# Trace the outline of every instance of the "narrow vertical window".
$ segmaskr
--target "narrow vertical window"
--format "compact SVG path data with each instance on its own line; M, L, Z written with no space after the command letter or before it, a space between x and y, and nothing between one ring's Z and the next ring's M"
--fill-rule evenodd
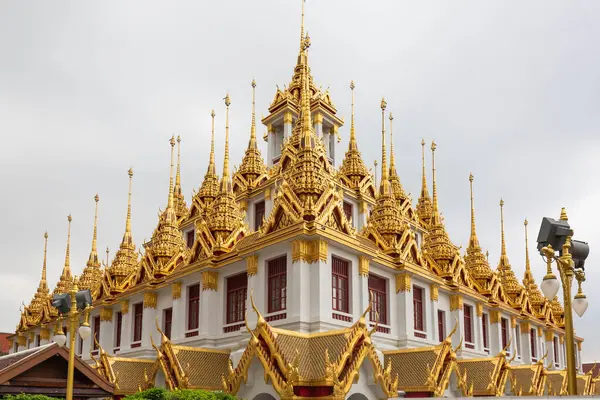
M263 219L265 215L265 201L263 200L256 203L255 202L254 209L254 230L257 231L260 227L262 225Z
M268 312L271 313L286 310L286 299L287 277L287 256L284 255L275 259L269 260L267 264L268 272Z
M520 326L518 325L517 324L515 328L516 334L516 338L515 336L516 344L517 357L521 358L521 339Z
M199 312L200 290L200 284L195 284L187 287L188 309L188 317L187 330L194 330L198 329L199 325Z
M165 336L169 339L171 339L172 323L172 308L168 308L163 311L163 329Z
M41 343L41 339L39 334L38 333L35 337L35 346L38 347L39 347Z
M92 348L94 351L98 350L99 345L100 341L100 316L98 315L93 318L93 329L92 342L93 340Z
M195 235L194 228L186 233L186 243L188 248L192 248L195 240Z
M558 358L559 354L558 347L558 338L555 336L553 340L553 344L554 362L555 366L559 366L559 362Z
M352 218L353 210L353 206L351 203L344 201L343 204L343 210L346 217L349 222Z
M349 311L349 262L336 257L332 257L332 306L333 310L348 313Z
M438 322L438 338L439 342L443 342L445 340L446 336L445 320L446 316L445 315L445 311L441 310L437 310Z
M488 314L483 314L482 317L482 324L483 344L484 349L488 354L489 352L489 319Z
M387 324L387 287L385 279L369 273L368 284L368 288L372 298L371 297L372 308L370 312L370 320L374 322L378 322L382 324Z
M466 305L464 307L464 319L465 341L465 347L470 348L474 348L473 341L473 336L472 313L472 306Z
M78 334L77 339L77 354L81 356L83 352L83 345L84 343L83 338L81 338Z
M423 289L417 286L413 286L413 296L414 318L414 329L417 331L424 332L424 321L423 298Z
M142 338L142 333L143 311L143 303L138 303L134 305L134 323L133 342L140 342Z
M115 330L114 347L116 350L120 349L121 343L122 322L122 311L121 313L120 311L116 313L115 322Z
M503 350L507 346L508 342L508 321L506 318L502 318L501 321L501 332L502 346ZM510 354L510 349L506 349L507 354Z
M537 362L537 358L536 333L535 329L531 329L530 332L530 338L531 354L532 360L533 362Z
M226 318L227 324L243 321L245 316L246 308L247 286L247 273L243 273L227 278L227 314Z

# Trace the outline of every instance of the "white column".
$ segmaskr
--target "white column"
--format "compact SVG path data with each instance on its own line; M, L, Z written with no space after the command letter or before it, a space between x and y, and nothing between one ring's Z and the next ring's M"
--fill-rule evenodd
M101 315L100 322L100 346L109 354L113 354L114 342L114 335L115 333L113 319L113 310L114 311L112 307L107 307L100 311Z
M430 337L433 342L437 342L439 338L438 331L438 307L439 285L432 283L429 288L430 310L430 318L427 319L431 321L431 329L427 332L432 332Z
M555 369L555 364L554 345L553 340L554 336L552 331L546 331L544 335L545 342L548 355L547 358L548 362L547 365L551 365L551 369Z
M225 286L224 279L220 278L217 271L204 271L202 274L202 280L200 296L200 310L199 333L201 336L206 335L218 335L223 333L223 326L226 322L226 312L221 313L217 311L220 310L218 298L218 285L221 281L223 286ZM184 316L183 323L183 332L187 327L187 321ZM225 292L225 287L223 287L223 292Z
M276 140L275 138L273 126L269 123L267 126L267 163L268 167L272 167L273 165L273 159L275 156L275 144Z
M155 292L146 292L144 295L143 307L144 307L142 318L142 333L141 346L144 348L151 348L151 336L155 344L160 343L161 338L156 328L157 306L157 298L158 294Z
M357 232L361 230L365 227L367 223L367 219L369 215L368 205L366 201L362 199L359 199L358 203L357 218L355 221L354 225L356 226Z
M328 149L328 156L331 158L333 166L335 166L335 159L336 161L335 155L336 157L335 151L336 145L335 147L337 137L338 127L334 125L331 130L329 135L326 135L328 139L328 145L326 146Z
M531 329L528 323L521 323L520 329L521 333L521 357L523 362L527 364L532 364L531 337Z
M331 262L331 257L328 255L329 264L320 260L310 263L300 260L294 263L293 269L304 269L310 271L310 287L306 290L302 290L300 294L305 293L307 290L310 294L310 313L312 321L327 321L332 319L332 301ZM349 301L352 302L352 296L349 294ZM301 309L301 316L305 311Z
M489 334L490 338L490 354L493 355L498 354L503 348L502 344L501 315L499 310L491 310L489 315L490 315L490 330Z
M400 341L410 340L414 339L414 323L413 319L414 313L414 307L412 299L412 290L411 275L406 272L396 274L396 293L398 325L398 336Z
M185 325L186 319L186 309L185 309L187 294L187 288L182 285L180 281L172 284L172 313L171 336L171 340L178 340L184 338ZM160 326L164 328L164 321Z
M292 133L293 117L291 112L287 111L286 111L283 116L284 128L284 135L283 133L284 140L287 138L291 137ZM275 149L275 153L273 154L277 154L279 153L278 149Z
M321 139L323 136L323 115L319 113L316 113L313 119L314 127L317 138ZM328 147L328 143L324 143L326 147Z
M477 351L484 351L483 334L483 325L482 321L483 317L483 303L476 303L475 308L475 316L473 329L474 331L474 336L475 346Z
M120 302L122 315L121 332L121 347L120 345L121 352L130 349L132 339L133 335L132 331L133 327L133 305L127 300Z
M452 294L450 297L450 319L453 326L458 321L456 333L452 337L452 346L455 347L460 343L462 338L464 338L465 327L464 326L464 310L463 299L462 295L458 294ZM465 347L463 342L463 344L463 350Z
M40 330L40 345L43 346L49 344L53 332L52 331L49 327L42 327Z
M320 292L318 275L319 271L314 271L308 263L304 259L299 259L292 261L294 256L288 253L287 260L287 269L289 278L287 281L287 292L289 296L287 300L288 318L295 320L296 319L307 323L311 320L320 320L320 310L318 309ZM316 280L312 273L317 273ZM317 309L312 310L312 306L317 306ZM292 245L297 247L297 244Z

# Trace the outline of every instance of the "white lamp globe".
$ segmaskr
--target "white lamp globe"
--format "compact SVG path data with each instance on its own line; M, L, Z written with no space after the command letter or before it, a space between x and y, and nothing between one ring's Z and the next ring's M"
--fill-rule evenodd
M586 297L583 293L578 293L575 297L572 303L575 313L580 317L582 317L588 307L588 301Z
M81 339L86 340L91 336L91 329L89 325L81 325L79 328L79 334L81 338Z
M544 295L548 300L552 300L557 294L559 290L560 285L555 275L553 274L547 274L543 279L541 285L541 289Z
M55 335L53 338L53 340L59 347L63 347L65 345L67 338L65 334L61 333L62 334Z

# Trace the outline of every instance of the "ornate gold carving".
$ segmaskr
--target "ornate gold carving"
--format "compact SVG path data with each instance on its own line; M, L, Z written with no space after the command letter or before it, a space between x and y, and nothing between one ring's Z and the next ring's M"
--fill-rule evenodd
M311 241L309 240L300 239L292 241L292 261L295 262L301 260L310 263L316 262L320 260L326 262L328 255L328 242L322 239L318 239Z
M538 326L537 329L537 333L538 337L542 337L543 335L543 328L540 326Z
M121 306L121 311L123 315L127 314L129 310L129 300L124 300L120 302Z
M545 340L546 342L550 342L554 340L554 332L551 330L549 329L545 331Z
M369 257L361 255L360 257L359 255L359 274L363 276L368 276L369 274L369 265L370 261Z
M41 328L40 333L40 339L43 340L50 340L50 329L46 328ZM580 343L579 341L578 343Z
M248 276L252 276L257 274L258 272L258 255L254 255L246 257L246 269Z
M314 123L317 124L322 124L323 122L323 115L320 113L316 113L313 119Z
M432 301L438 301L439 297L439 284L433 283L430 286L430 297Z
M269 185L265 190L264 194L265 200L270 200L271 198L271 188Z
M32 342L34 341L35 337L35 332L29 332L28 335L29 341Z
M411 285L411 275L407 272L404 272L396 274L395 279L396 277L396 293L403 292L410 292L412 288Z
M157 296L156 292L146 292L144 293L143 302L143 307L146 308L150 308L155 309L157 305Z
M181 291L182 285L181 281L176 281L178 282L173 282L172 287L171 285L172 299L175 300L180 299L181 297Z
M511 328L514 329L516 328L517 324L517 318L514 316L512 316L511 319Z
M529 334L531 329L531 325L529 321L522 321L520 324L521 333L524 334Z
M450 311L461 310L463 309L463 296L460 294L455 294L450 296Z
M245 212L248 210L248 204L247 200L242 200L238 203L239 205L240 210L241 210Z
M564 335L560 335L559 338L559 340L560 344L564 344L565 337Z
M113 316L113 311L112 307L102 307L100 310L100 317L101 321L103 321L112 322Z
M480 317L483 315L483 303L476 303L476 314L479 318Z
M25 347L27 344L27 338L23 335L18 335L17 338L17 342L19 347Z
M283 115L283 123L286 124L292 124L293 120L293 117L291 112L285 112Z
M366 201L362 200L360 203L360 211L363 215L364 214L368 213L368 203Z
M490 321L493 325L494 324L500 323L501 319L501 315L500 310L495 309L490 311Z
M218 272L216 271L203 271L202 274L202 290L210 290L217 291L218 279Z

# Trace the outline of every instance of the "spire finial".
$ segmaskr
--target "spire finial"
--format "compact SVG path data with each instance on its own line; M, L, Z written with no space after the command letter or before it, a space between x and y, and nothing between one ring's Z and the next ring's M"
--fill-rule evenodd
M214 175L216 175L215 160L215 145L214 147L215 131L214 129L215 125L215 114L216 116L214 109L213 109L210 114L212 119L211 140L211 149L210 153L209 164L207 173Z
M45 289L47 286L47 280L46 276L47 268L47 249L48 235L47 230L44 234L44 238L45 242L44 247L44 251L43 266L41 279L40 286L43 286Z
M305 0L301 0L301 28L300 43L300 47L301 53L304 49L303 47L304 35L304 27L305 7Z
M311 146L311 137L312 124L311 120L310 97L309 85L308 64L308 60L302 69L302 82L303 86L302 91L301 105L302 119L302 138L301 142L305 146ZM307 59L308 56L308 49L310 46L310 38L307 34L303 42L303 48Z
M478 239L476 234L475 213L474 206L473 185L474 176L471 172L469 176L470 188L470 193L471 215L471 233L469 247L478 247L479 245Z
M257 147L256 138L256 132L255 111L255 94L256 82L254 78L251 83L252 87L252 114L251 131L251 135L249 144L249 148L255 148Z
M131 206L132 188L132 184L133 170L131 167L128 171L129 180L128 199L128 204L126 222L126 236L128 233L130 237L131 233ZM123 242L124 240L125 242L125 236L124 238Z
M423 138L421 142L422 150L422 182L421 197L424 198L429 198L429 196L426 178L425 156L425 147L426 143L424 139Z
M357 150L356 136L355 131L355 115L354 98L354 94L355 84L353 80L350 83L350 88L352 93L351 112L351 121L350 138L349 149L352 150Z
M108 267L109 263L109 248L107 245L106 250L106 267Z
M432 157L432 174L433 196L433 219L432 224L440 223L439 216L439 210L437 192L436 178L435 157L435 152L437 148L436 144L433 140L431 145Z
M501 256L506 256L506 248L505 239L504 226L503 209L504 203L503 199L501 199L499 205L500 205L501 217Z
M93 253L97 252L97 231L98 211L99 195L97 194L94 196L95 206L94 226L93 230L92 251Z
M395 157L393 147L393 120L394 118L392 113L390 111L389 115L390 127L390 176L395 170Z
M528 248L528 220L526 219L524 220L525 240L525 246L526 262L525 266L526 272L526 274L531 273L530 262Z
M176 173L175 186L179 189L181 184L180 173L180 148L181 138L178 134L177 139L177 147L178 145L177 154L177 168Z
M228 191L229 187L230 187L229 182L229 107L231 103L229 92L224 99L226 107L226 128L224 157L223 170L221 184L221 191Z
M566 212L566 208L564 207L562 207L561 210L561 212L559 220L564 221L568 221L568 217Z
M173 179L174 157L174 149L176 142L174 135L170 138L171 151L170 172L169 187L168 204L168 208L171 209L173 208L174 199L173 198Z
M67 218L68 222L68 236L66 249L65 260L64 268L63 273L64 275L71 276L70 267L70 242L71 230L71 226L72 218L70 213Z
M389 172L387 164L387 154L385 140L385 110L387 106L387 103L383 97L380 104L382 112L382 160L381 171L380 194L391 194L391 186L389 180Z

